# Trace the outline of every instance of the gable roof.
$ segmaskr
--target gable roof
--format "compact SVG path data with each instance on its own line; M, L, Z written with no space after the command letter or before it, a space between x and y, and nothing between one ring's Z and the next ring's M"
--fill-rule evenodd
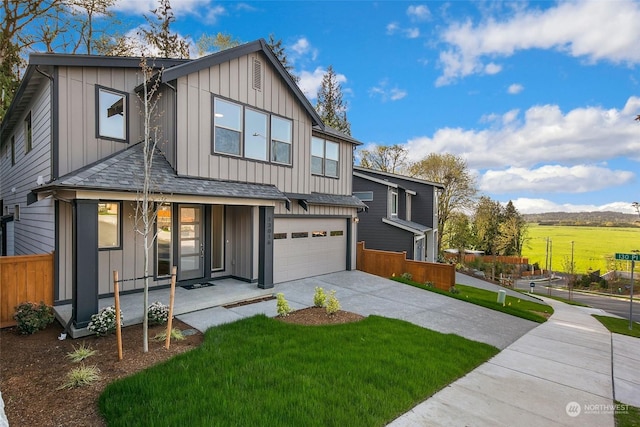
M143 143L138 143L128 148L34 189L33 193L45 192L57 189L81 189L99 191L135 192L142 187L142 177L139 171L143 169ZM233 182L191 177L178 176L165 158L159 151L154 152L151 174L153 178L152 191L166 195L189 195L209 197L224 197L262 199L282 201L288 201L287 197L274 185Z
M413 183L433 186L444 190L444 185L442 184L417 178L370 169L359 166L353 166L353 175L364 179L368 179L394 187L399 185L390 181L386 178L392 179L395 181L402 181L408 183Z
M252 53L261 52L264 54L286 84L294 94L303 107L311 117L314 125L322 129L326 128L316 111L286 70L274 54L264 39L260 39L255 41L244 44L218 52L212 54L162 71L162 82L165 83L186 75L194 73L199 71Z

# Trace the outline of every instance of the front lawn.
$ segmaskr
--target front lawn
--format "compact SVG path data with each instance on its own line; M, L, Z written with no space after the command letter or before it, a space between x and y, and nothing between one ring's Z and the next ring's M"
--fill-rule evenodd
M549 316L553 314L553 308L543 303L536 303L523 299L507 295L505 301L505 305L497 302L497 292L495 292L464 285L456 284L455 287L459 293L454 293L445 291L400 277L394 277L393 280L453 298L475 304L487 308L502 312L539 323L545 322L546 318L543 314Z
M489 345L468 340L458 336L441 334L403 321L375 316L370 316L359 322L324 326L305 326L285 323L262 315L209 329L201 347L135 375L110 384L99 398L99 406L109 426L127 426L142 425L165 426L185 425L194 426L382 426L495 355L499 350Z

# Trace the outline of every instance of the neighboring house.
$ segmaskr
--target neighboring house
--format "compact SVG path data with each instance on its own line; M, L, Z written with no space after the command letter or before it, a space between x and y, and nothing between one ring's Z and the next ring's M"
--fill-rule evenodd
M155 231L158 237L150 257L153 288L169 285L171 266L176 265L179 284L202 282L213 278L232 277L268 288L279 282L336 271L355 269L356 214L366 206L352 194L353 148L360 142L323 125L315 110L262 39L195 60L155 59L161 94L158 122L162 138L153 165L153 186L161 203ZM12 220L12 230L3 233L4 254L10 248L16 255L55 252L55 304L73 303L75 328L83 328L98 308L98 297L113 294L112 270L118 270L121 279L137 279L143 275L142 238L133 230L137 192L142 183L142 119L138 94L142 85L139 58L33 53L17 93L0 128L0 202L4 207L3 225ZM123 281L122 292L142 291L143 280Z
M357 237L358 241L365 241L365 248L392 251L406 251L408 259L433 262L437 261L437 237L438 229L437 204L438 192L444 188L441 184L404 176L354 166L353 177L353 194L369 206L367 211L359 215L358 233Z

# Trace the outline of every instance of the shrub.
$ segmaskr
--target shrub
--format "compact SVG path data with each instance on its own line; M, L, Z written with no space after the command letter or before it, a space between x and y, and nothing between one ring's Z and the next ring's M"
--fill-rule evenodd
M165 324L168 320L169 310L168 306L165 305L160 302L156 301L149 306L148 311L148 318L152 323L159 324Z
M450 293L453 294L459 294L460 291L456 288L454 287L456 286L451 286L449 290Z
M84 365L73 369L67 373L66 380L57 390L65 389L69 389L79 387L84 385L88 385L100 379L99 372L101 371L95 366L90 366L88 367Z
M279 316L286 317L292 310L289 305L286 299L285 298L283 293L278 293L277 296L277 312Z
M15 307L16 312L13 316L17 323L17 328L20 333L24 335L30 335L38 331L46 328L48 324L52 323L55 318L51 307L42 302L39 305L31 302L24 302Z
M73 362L79 362L97 353L97 351L90 348L86 346L83 342L78 348L73 347L74 351L67 353L67 357Z
M427 281L424 283L424 287L425 286L429 288L433 288L435 286L433 282L429 281Z
M326 293L324 292L323 288L319 287L315 287L314 300L314 306L317 307L323 307L326 305L327 297Z
M98 313L91 316L91 319L87 327L89 331L93 332L99 336L103 336L115 331L116 327L116 321L115 306L110 306L103 309ZM120 315L120 322L123 326L123 315L121 310Z
M180 329L174 328L172 328L170 335L171 339L175 340L180 341L185 339L185 337ZM166 339L166 330L164 331L156 334L153 338L153 340L158 341L165 341Z
M406 272L402 274L401 277L402 278L406 280L412 280L412 274L407 272Z
M337 291L333 290L330 294L328 298L328 301L326 306L326 310L327 314L332 315L339 311L341 308L340 304L338 300L335 295Z

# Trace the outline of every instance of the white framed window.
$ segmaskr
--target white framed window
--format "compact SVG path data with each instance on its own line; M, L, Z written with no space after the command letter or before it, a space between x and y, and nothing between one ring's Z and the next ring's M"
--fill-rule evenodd
M271 116L271 160L276 163L280 163L290 165L292 164L292 121L276 116Z
M214 102L214 130L213 153L220 153L241 156L242 126L242 106L215 97Z
M100 202L98 205L98 249L121 249L120 241L121 241L121 202Z
M311 164L312 174L318 175L322 175L330 177L338 177L339 161L339 144L335 142L330 141L315 137L312 137L312 155Z
M98 86L96 86L96 138L100 138L121 141L127 141L128 117L128 94L124 92L119 91Z
M392 189L390 192L389 203L389 209L390 215L393 219L394 218L398 216L398 193L396 189Z
M268 147L267 143L268 139L267 128L267 114L254 110L246 108L245 111L245 126L244 149L244 156L247 158L264 161L268 161Z

